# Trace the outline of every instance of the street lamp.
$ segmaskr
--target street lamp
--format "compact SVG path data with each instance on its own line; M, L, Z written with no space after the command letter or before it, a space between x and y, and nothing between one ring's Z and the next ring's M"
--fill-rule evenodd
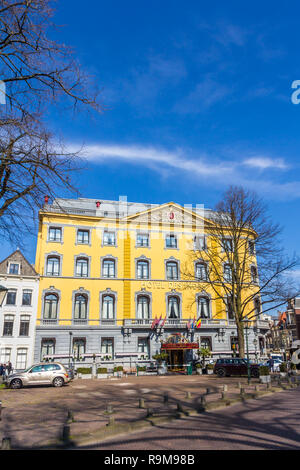
M7 288L1 285L0 286L0 307L1 307L3 303L8 290Z
M254 347L255 345L255 360L257 363L257 342L258 342L256 338L253 340Z
M246 332L246 344L247 362L247 370L248 380L248 384L250 384L251 377L250 370L249 352L248 338L249 332L249 321L248 319L246 320L241 320L244 321L246 324L245 328Z

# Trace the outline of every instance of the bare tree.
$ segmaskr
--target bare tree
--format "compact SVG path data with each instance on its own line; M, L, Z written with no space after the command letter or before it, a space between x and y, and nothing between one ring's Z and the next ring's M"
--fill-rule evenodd
M260 198L253 192L247 191L240 187L230 187L216 207L212 217L205 224L205 246L201 236L195 238L195 250L186 264L183 268L183 279L196 279L199 284L199 291L209 292L217 307L216 315L217 319L226 307L228 318L236 323L240 357L244 357L245 351L244 333L245 323L252 322L258 319L263 314L284 304L298 293L299 289L291 283L291 278L287 275L298 263L298 259L295 255L290 259L284 254L278 238L281 231L279 224L274 224L268 215L266 206ZM205 318L208 314L208 309L204 299L198 306L198 315Z
M93 84L91 78L84 74L71 49L52 40L49 36L56 27L52 22L53 10L51 6L53 2L49 0L1 0L0 5L0 78L5 87L6 105L0 105L0 236L13 241L22 239L22 231L31 229L37 207L41 207L42 197L46 194L54 197L61 190L74 191L71 175L74 170L79 168L77 151L71 154L66 151L62 143L52 136L46 123L46 113L50 107L70 104L73 108L102 110L98 97L97 87Z

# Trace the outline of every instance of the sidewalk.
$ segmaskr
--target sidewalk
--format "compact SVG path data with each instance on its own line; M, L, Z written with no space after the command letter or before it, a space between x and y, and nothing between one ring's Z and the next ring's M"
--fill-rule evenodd
M227 386L226 399L222 401L221 405L226 406L226 400L240 399L240 391L239 384L244 388L245 394L255 394L255 386L259 386L259 392L267 392L267 386L259 383L258 379L251 379L251 385L247 386L247 378L241 377L219 378L215 376L193 376L148 376L91 380L81 379L76 379L68 385L58 389L44 386L20 389L21 390L0 389L0 399L2 403L2 421L0 421L0 442L5 437L11 438L12 448L27 448L48 446L55 443L62 443L62 435L64 426L69 424L71 437L77 442L92 439L93 435L106 436L113 435L122 430L130 430L149 424L149 420L167 420L181 413L185 414L196 413L201 406L201 396L205 395L207 406L220 400L224 385ZM106 426L112 415L116 425Z

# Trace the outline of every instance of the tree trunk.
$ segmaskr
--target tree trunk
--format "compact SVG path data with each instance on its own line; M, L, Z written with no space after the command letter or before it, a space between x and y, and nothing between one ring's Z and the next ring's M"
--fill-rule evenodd
M245 346L244 331L244 327L242 323L241 322L237 322L237 330L239 349L239 356L240 358L244 358L245 356Z

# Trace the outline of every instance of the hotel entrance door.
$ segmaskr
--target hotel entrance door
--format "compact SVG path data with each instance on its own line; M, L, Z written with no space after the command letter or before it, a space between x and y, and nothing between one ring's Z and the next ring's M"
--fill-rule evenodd
M169 358L168 365L170 366L171 370L174 369L184 369L184 352L185 351L177 349L179 350L172 350L168 352L169 354Z

